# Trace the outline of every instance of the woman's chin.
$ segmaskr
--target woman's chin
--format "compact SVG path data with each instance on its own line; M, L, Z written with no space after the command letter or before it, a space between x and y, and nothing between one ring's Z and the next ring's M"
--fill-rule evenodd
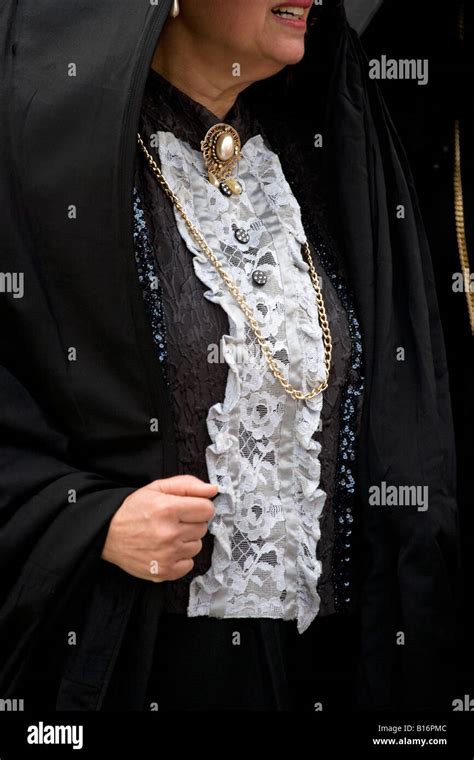
M283 66L297 64L303 58L305 51L304 42L299 41L289 42L287 40L280 45L273 45L272 47L271 56L273 60L278 62Z

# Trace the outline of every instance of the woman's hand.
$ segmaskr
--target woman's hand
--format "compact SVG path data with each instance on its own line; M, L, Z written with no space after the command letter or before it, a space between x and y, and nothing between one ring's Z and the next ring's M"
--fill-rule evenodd
M142 579L154 581L175 580L183 576L193 568L194 562L192 558L200 552L203 538L208 529L208 522L213 516L215 511L211 498L217 494L218 487L189 475L181 475L155 481L129 495L124 501L111 521L102 554L102 558L118 566L129 574Z

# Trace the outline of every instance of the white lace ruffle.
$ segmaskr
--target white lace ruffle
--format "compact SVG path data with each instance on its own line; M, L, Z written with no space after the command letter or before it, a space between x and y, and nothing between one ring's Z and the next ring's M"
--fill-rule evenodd
M312 437L319 425L323 396L305 402L293 400L273 377L241 311L214 268L189 233L179 213L175 210L177 228L193 256L194 272L207 287L204 296L224 309L229 317L229 334L222 337L222 353L230 369L224 399L210 408L206 419L211 442L205 453L210 482L219 484L219 493L214 502L216 513L208 528L215 537L211 569L191 582L188 616L296 618L299 632L303 632L318 613L320 600L316 587L322 566L315 553L320 536L319 519L327 497L320 487L320 446ZM197 227L244 294L287 379L295 386L309 391L324 375L324 352L314 293L301 249L305 236L297 203L284 177L278 157L268 149L260 135L245 142L238 173L245 192L239 197L226 198L207 181L202 155L167 132L159 132L159 153L163 174ZM232 225L245 228L251 236L247 246L237 243ZM267 283L259 289L250 278L254 267L267 273Z

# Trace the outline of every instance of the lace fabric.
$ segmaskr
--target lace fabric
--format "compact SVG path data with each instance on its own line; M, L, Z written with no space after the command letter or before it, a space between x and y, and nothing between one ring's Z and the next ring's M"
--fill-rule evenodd
M320 444L312 438L320 423L322 395L308 401L296 401L286 394L271 373L243 314L216 271L190 235L179 213L175 211L177 228L193 257L194 271L207 288L203 296L224 308L229 318L230 332L222 337L221 352L229 368L224 400L209 408L207 422L211 443L205 450L209 481L219 483L219 494L215 500L216 514L209 527L214 539L211 569L191 582L187 614L220 617L270 617L297 620L298 630L303 633L319 611L317 584L322 564L317 558L317 544L320 537L319 519L327 496L320 486ZM189 215L237 283L257 317L261 329L289 382L308 391L324 376L324 353L314 291L300 247L305 239L299 207L282 172L278 157L270 151L259 134L246 141L239 167L239 179L245 187L241 197L226 198L206 180L201 154L169 132L159 132L159 156L163 173ZM247 246L236 242L234 228L244 227L251 237ZM251 273L256 269L265 272L268 281L262 288L254 284Z

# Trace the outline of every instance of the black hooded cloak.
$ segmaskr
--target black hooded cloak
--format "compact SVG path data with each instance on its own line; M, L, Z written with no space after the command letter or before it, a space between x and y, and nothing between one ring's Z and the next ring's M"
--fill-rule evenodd
M134 630L129 681L121 702L123 709L141 709L164 597L162 587L133 578L100 559L109 521L127 495L151 480L175 474L176 449L165 381L158 365L134 269L132 199L136 136L142 96L151 59L171 2L104 0L98 4L6 0L0 9L3 67L0 202L3 209L1 271L24 274L24 298L1 294L0 505L1 616L1 697L23 697L41 680L41 702L62 709L101 709L128 625ZM454 448L445 354L429 253L410 174L402 148L375 83L368 78L366 62L356 34L348 27L341 4L334 0L321 7L303 62L292 69L292 86L282 99L279 77L254 85L255 103L273 145L280 140L283 169L291 174L292 156L285 154L285 132L305 151L318 131L324 134L323 166L314 167L325 179L328 202L340 248L350 274L363 336L366 387L358 465L361 535L358 705L369 708L426 707L436 690L436 671L453 641L458 567ZM369 487L382 484L429 487L429 509L369 505ZM78 632L72 657L67 636ZM398 348L404 348L404 361L396 360ZM150 427L150 419L158 419L158 433ZM404 634L404 646L396 644L399 632Z

